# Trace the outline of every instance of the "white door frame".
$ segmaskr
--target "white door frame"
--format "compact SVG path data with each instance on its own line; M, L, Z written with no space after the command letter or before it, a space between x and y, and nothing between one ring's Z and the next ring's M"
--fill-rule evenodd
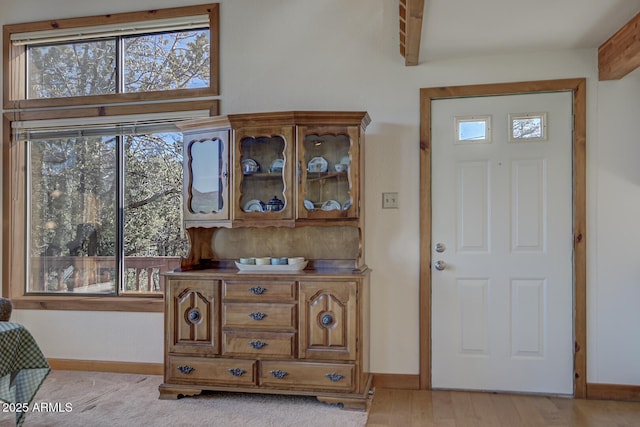
M431 115L432 101L437 99L547 92L571 91L573 95L573 151L573 199L574 311L574 398L586 398L586 220L586 78L555 80L430 88L423 88L420 92L420 295L420 389L431 389L431 219Z

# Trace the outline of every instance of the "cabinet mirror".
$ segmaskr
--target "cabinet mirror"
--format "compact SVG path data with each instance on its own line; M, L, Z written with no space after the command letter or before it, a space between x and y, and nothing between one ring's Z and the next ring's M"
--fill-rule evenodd
M189 198L188 203L189 211L193 213L207 213L218 212L222 209L223 201L221 196L222 180L221 170L223 165L222 158L222 142L218 139L204 139L206 140L192 141L188 146L188 154L190 168L192 173Z
M184 215L186 221L218 220L228 218L229 209L227 200L228 194L228 131L214 132L210 131L184 132L184 161L183 165L184 171Z

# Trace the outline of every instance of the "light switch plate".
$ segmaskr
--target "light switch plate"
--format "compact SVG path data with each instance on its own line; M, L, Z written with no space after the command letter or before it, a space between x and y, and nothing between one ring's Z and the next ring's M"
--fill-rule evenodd
M398 193L396 192L384 192L386 193L382 193L382 208L385 209L393 208L396 209L398 208Z

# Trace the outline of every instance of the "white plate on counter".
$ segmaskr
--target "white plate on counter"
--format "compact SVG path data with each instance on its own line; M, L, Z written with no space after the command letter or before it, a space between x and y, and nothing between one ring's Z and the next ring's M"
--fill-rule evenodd
M294 272L303 270L308 264L308 260L294 264L276 265L262 265L242 264L236 261L235 263L237 267L240 271L253 272L259 272L264 273L271 272L275 273L280 272Z

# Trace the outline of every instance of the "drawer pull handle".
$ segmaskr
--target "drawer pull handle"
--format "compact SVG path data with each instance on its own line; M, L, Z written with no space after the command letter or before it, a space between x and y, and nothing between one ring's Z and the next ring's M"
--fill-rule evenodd
M323 315L322 314L321 320L320 318L321 323L324 327L328 327L332 325L334 322L334 318L331 314L327 313Z
M196 369L192 367L187 365L182 365L184 366L178 366L177 368L181 373L186 375L191 373L191 372L195 370Z
M239 377L245 374L247 371L243 369L239 368L229 368L228 371L229 372L234 376L237 377Z
M275 378L278 379L284 379L288 374L288 372L280 370L272 370L268 372Z
M256 286L258 287L253 287L249 288L249 291L255 295L260 295L264 294L267 290L267 289L260 286Z
M254 341L249 341L249 345L250 345L255 349L259 350L268 345L268 344L269 343L258 340L252 340Z
M253 312L248 315L248 316L252 318L254 320L258 321L262 320L267 317L267 315L266 313L258 312Z
M334 372L332 373L328 373L324 376L333 382L336 382L342 380L344 377L344 375Z
M192 309L188 311L187 315L189 322L194 324L201 320L201 315L199 309L196 308L192 308Z

